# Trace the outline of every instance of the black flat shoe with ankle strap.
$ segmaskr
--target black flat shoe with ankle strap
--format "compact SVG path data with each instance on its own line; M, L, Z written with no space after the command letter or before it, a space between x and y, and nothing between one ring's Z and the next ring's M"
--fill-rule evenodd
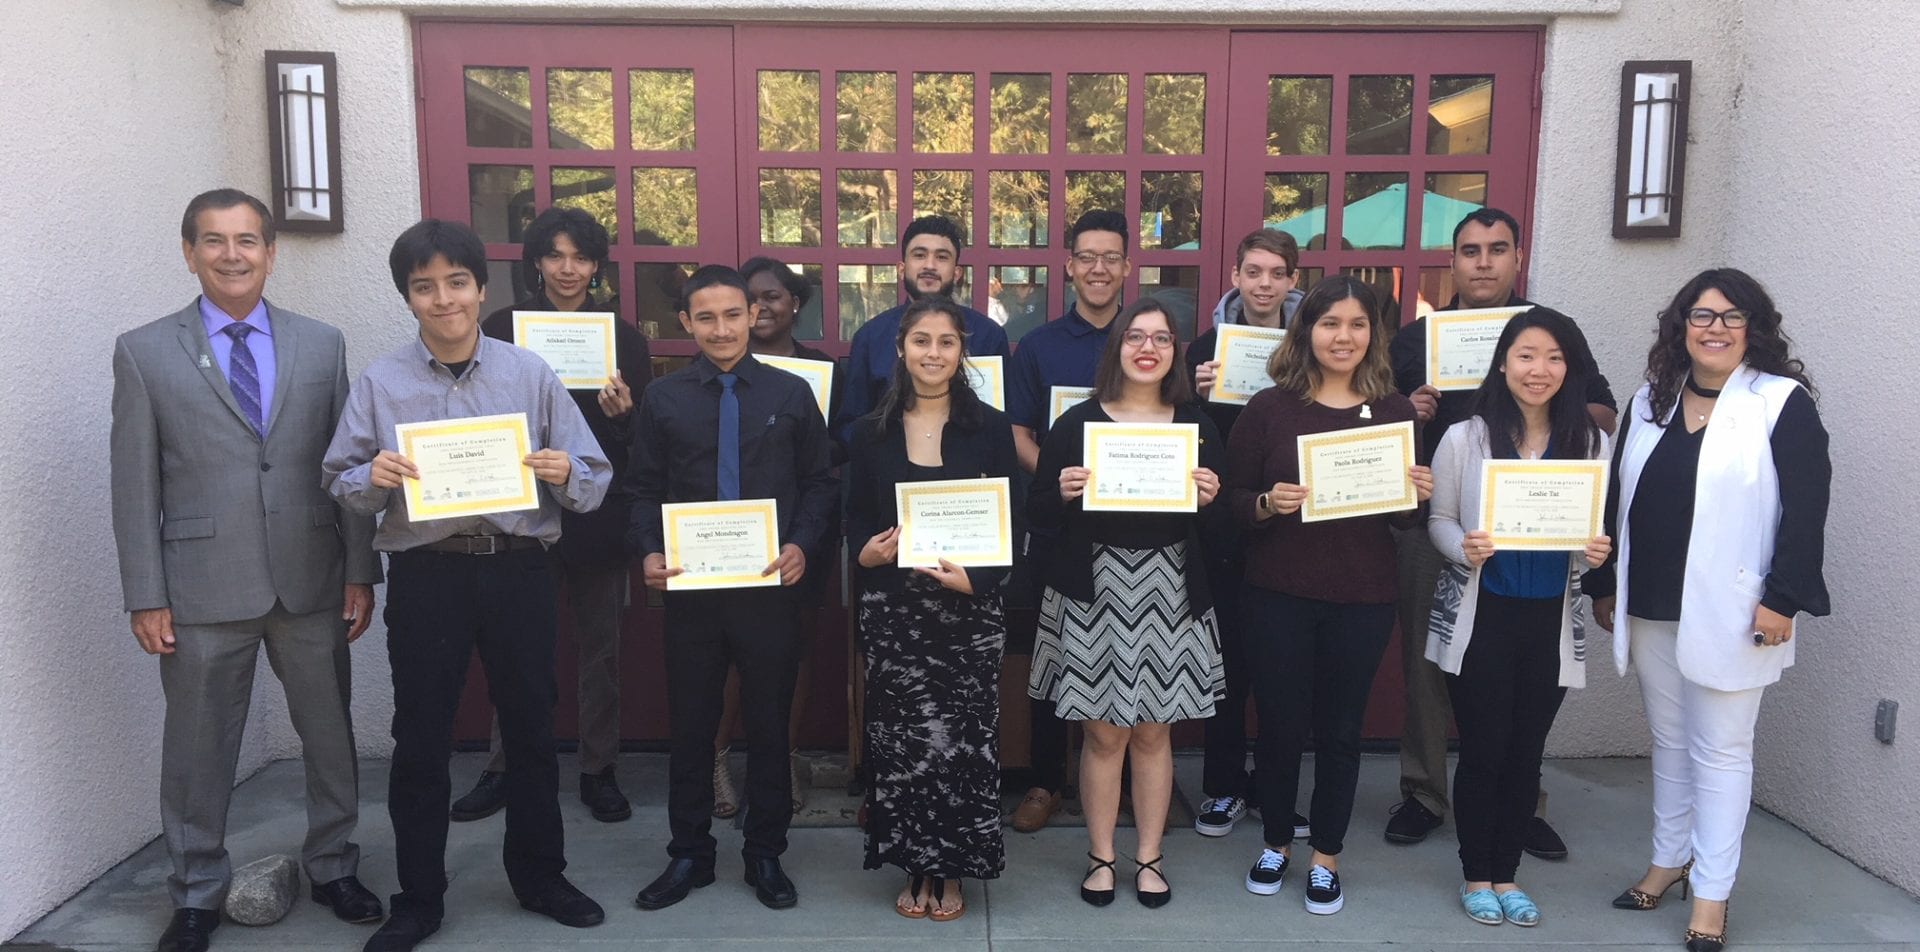
M1169 904L1171 897L1170 883L1159 865L1164 858L1164 854L1150 861L1140 861L1136 858L1136 895L1141 905L1150 908L1159 908ZM1154 892L1140 890L1140 874L1150 870L1155 873L1168 888L1162 891Z
M1080 890L1081 898L1090 905L1101 907L1111 904L1115 896L1115 891L1112 887L1102 890L1089 889L1086 884L1094 874L1103 869L1114 873L1114 865L1117 859L1103 860L1088 851L1087 856L1093 863L1086 872Z

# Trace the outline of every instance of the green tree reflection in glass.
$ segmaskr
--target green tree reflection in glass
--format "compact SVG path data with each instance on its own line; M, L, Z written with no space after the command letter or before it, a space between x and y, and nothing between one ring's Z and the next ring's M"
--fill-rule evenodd
M1152 154L1198 155L1205 150L1206 78L1205 74L1149 74L1145 77L1142 151Z
M1050 145L1051 101L1051 74L1012 74L994 73L991 78L989 100L991 123L989 133L991 153L1045 155Z
M633 69L629 71L630 105L630 124L632 148L637 151L690 151L696 148L694 75L692 70Z
M893 152L896 148L897 107L895 74L891 72L868 72L851 71L836 73L836 138L838 150L845 152Z
M758 145L762 151L787 151L810 152L820 150L820 72L814 71L760 70L757 75Z
M922 153L970 153L974 151L974 76L970 73L914 73L913 100L914 151Z

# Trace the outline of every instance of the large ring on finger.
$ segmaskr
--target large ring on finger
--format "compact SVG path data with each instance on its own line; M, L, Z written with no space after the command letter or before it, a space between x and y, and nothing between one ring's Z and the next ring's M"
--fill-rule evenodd
M1761 646L1765 644L1766 638L1765 634L1760 631L1756 630L1752 632L1753 643L1757 646Z

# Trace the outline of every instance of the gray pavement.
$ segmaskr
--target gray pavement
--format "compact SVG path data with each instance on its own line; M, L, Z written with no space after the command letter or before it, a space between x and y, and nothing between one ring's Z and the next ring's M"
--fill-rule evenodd
M1552 760L1545 770L1553 820L1572 850L1566 862L1523 861L1519 879L1544 910L1537 929L1480 926L1457 907L1458 869L1450 824L1419 846L1392 846L1379 833L1395 798L1396 762L1391 756L1366 757L1353 825L1341 861L1347 908L1333 917L1310 916L1302 906L1299 871L1276 897L1251 896L1240 883L1261 841L1257 819L1246 820L1229 837L1207 840L1182 827L1169 831L1166 868L1176 896L1165 909L1145 910L1124 886L1113 906L1095 910L1076 899L1085 843L1080 830L1057 826L1029 836L1008 832L1008 870L988 886L968 882L968 914L950 923L903 919L890 906L904 879L892 871L861 871L862 837L851 827L795 829L786 862L803 897L798 908L777 912L761 908L740 878L739 832L719 823L720 880L667 911L642 912L631 897L665 863L664 755L628 755L621 760L621 782L637 804L633 819L612 825L595 823L573 795L571 758L562 761L571 879L608 909L608 922L589 930L569 930L518 909L498 863L502 817L453 826L447 863L453 874L445 926L423 950L631 949L658 952L689 950L960 950L1141 952L1186 947L1439 950L1576 946L1589 951L1679 947L1687 911L1677 897L1650 914L1612 910L1607 901L1644 871L1649 821L1648 766L1641 760ZM1920 950L1920 901L1859 869L1780 820L1756 810L1748 827L1742 876L1731 906L1733 948L1845 951ZM8 949L149 950L169 917L164 847L156 840L16 938ZM299 763L289 760L271 765L239 788L228 840L236 865L273 852L296 853L304 827ZM214 936L214 950L357 950L373 927L346 925L303 897L287 920L266 928L224 924ZM390 827L385 808L386 763L363 765L362 878L378 893L394 889ZM481 755L460 755L454 767L455 789L462 792L481 767ZM1198 791L1199 759L1183 754L1178 767L1182 790ZM1120 849L1131 853L1131 831L1121 832Z

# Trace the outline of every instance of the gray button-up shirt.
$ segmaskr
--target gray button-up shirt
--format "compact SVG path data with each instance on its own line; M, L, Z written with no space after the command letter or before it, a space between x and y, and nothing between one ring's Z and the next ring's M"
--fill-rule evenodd
M358 513L384 513L372 545L377 551L402 551L459 534L496 533L532 537L552 545L561 535L560 507L584 513L599 507L611 483L612 467L566 389L545 361L533 352L480 335L471 365L458 380L418 339L373 361L352 389L323 463L323 486L345 507ZM572 472L564 486L542 482L539 509L416 522L409 518L404 494L371 485L370 462L382 450L398 450L396 424L525 412L533 449L556 448L572 457Z

